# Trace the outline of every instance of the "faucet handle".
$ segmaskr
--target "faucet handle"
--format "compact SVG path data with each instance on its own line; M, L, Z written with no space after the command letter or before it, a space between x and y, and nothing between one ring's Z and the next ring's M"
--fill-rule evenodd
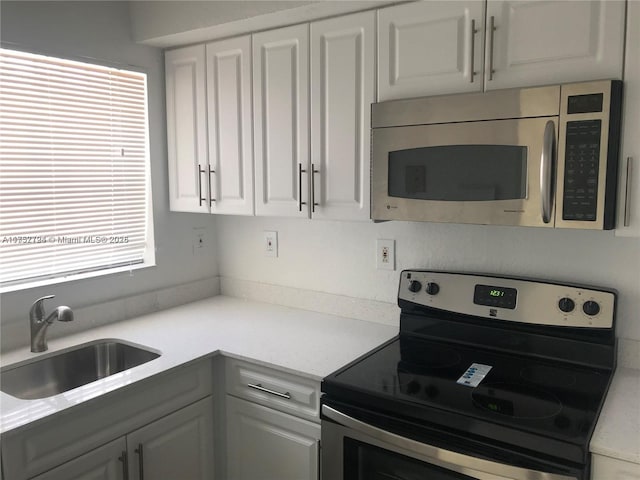
M34 319L34 317L39 320L44 316L44 311L43 304L44 300L55 298L55 295L47 295L37 299L32 305L30 309L30 318Z

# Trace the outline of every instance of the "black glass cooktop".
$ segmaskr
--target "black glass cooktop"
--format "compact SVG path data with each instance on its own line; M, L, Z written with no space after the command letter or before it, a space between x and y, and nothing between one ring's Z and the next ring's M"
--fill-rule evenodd
M479 348L417 338L401 336L351 365L326 378L323 383L323 391L368 406L373 405L394 415L468 431L475 434L500 437L500 426L538 436L584 446L589 438L609 381L610 371L578 366L566 363L545 361L531 357L500 353ZM492 367L476 387L457 382L474 366Z

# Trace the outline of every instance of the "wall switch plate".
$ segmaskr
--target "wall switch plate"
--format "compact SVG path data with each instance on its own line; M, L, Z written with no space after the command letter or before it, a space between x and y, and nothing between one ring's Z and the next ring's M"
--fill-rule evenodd
M376 269L395 270L395 241L388 239L376 239Z
M264 231L264 248L265 256L272 257L278 257L278 240L276 231Z

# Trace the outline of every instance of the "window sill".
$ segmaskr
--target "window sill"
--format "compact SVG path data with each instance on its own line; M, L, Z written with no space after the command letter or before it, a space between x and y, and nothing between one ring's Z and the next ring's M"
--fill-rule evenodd
M93 271L75 274L59 277L50 278L36 281L0 287L0 293L2 294L46 286L55 285L81 280L101 277L109 275L127 272L132 276L134 271L155 267L155 262L148 262L133 265Z

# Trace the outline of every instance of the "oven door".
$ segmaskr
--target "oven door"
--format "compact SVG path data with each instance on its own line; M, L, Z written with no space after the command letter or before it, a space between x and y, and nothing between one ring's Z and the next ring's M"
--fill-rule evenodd
M554 227L555 161L558 117L532 118L379 128L372 129L372 219L377 220L397 220Z
M322 461L321 476L323 480L470 480L579 480L581 475L565 475L513 466L448 450L406 438L360 421L327 405L322 405Z

